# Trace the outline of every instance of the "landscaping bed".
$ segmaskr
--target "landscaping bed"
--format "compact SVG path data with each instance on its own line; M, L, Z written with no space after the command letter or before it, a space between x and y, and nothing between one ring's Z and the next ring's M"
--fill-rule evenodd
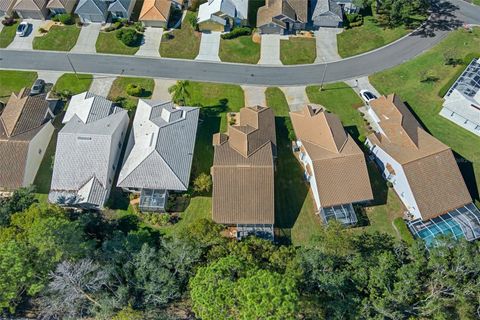
M0 101L6 102L10 96L12 92L18 93L21 88L25 87L30 88L38 76L36 72L18 71L0 70Z
M290 37L289 40L280 40L280 58L281 62L285 65L304 64L310 64L314 62L316 58L316 42L314 38L304 37Z
M12 25L10 26L4 26L0 33L0 48L6 48L14 39L16 34L16 30L18 25L20 22L19 20Z
M81 29L75 25L55 25L50 27L47 33L43 35L35 37L33 41L33 49L38 50L70 51L75 45L79 36Z
M163 35L159 51L162 57L170 58L193 59L198 55L200 46L201 33L197 32L193 26L189 23L189 19L196 16L196 12L188 12L184 20L180 29L176 29Z
M117 77L113 83L108 95L108 99L117 102L124 108L130 111L136 110L135 109L139 98L143 98L147 99L151 98L154 88L155 84L153 79L147 78L121 77ZM135 86L141 89L136 96L130 94L128 89L129 85Z
M134 27L122 27L120 29L108 32L104 31L100 32L96 42L96 51L99 53L120 54L127 55L134 55L139 49L143 38L143 34L136 32L138 39L130 44L132 45L127 45L117 38L119 34L128 30L132 30L136 31Z
M253 42L251 34L245 36L241 36L237 38L225 40L226 39L221 39L220 44L219 56L221 61L228 62L255 64L259 62L260 56L260 44Z

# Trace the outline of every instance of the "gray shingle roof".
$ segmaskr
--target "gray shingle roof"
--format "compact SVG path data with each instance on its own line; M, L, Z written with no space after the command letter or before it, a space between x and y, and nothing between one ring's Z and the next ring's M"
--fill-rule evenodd
M343 14L341 6L336 2L332 0L317 0L312 16L312 20L319 16L324 15L328 13L332 13L335 18L339 18L343 21Z
M107 11L108 7L108 6L107 2L100 0L80 0L75 11L76 14L82 14L86 15L93 14L103 14Z
M126 157L118 181L118 186L128 188L144 188L174 190L187 190L189 182L199 116L199 109L190 107L176 107L170 102L156 102L148 100L140 100L137 109L129 144L127 148Z
M121 11L127 12L132 0L116 0L109 5L108 10L112 12L116 12Z
M62 202L65 198L74 199L73 204L92 204L99 207L103 206L109 193L113 177L116 155L121 151L114 136L120 131L125 132L128 124L128 115L126 110L113 106L112 102L106 104L104 99L90 99L91 105L86 124L77 114L74 114L59 133L57 143L51 189L49 200L53 202ZM75 110L75 105L69 107ZM86 96L91 98L91 94Z

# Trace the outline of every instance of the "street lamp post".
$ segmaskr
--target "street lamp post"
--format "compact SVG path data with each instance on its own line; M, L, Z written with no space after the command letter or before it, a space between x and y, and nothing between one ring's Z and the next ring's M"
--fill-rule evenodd
M323 58L324 64L324 69L323 73L322 78L320 89L320 91L323 91L324 90L323 86L327 70L328 63L327 65L326 61L324 56Z

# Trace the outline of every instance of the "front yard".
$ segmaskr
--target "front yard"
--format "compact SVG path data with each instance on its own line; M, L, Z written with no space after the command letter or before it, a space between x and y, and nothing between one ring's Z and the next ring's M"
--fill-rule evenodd
M478 202L478 190L480 190L480 138L440 116L439 113L442 107L442 98L439 94L447 83L458 74L458 70L465 67L465 65L459 65L455 67L445 65L445 53L453 54L459 59L480 57L480 28L475 28L472 33L462 30L454 31L444 40L432 49L426 52L415 59L393 68L370 76L371 83L383 94L395 92L407 103L429 132L444 143L451 147L458 156L458 163L470 190Z
M117 38L117 34L122 30L131 29L135 29L128 27L121 27L123 28L114 31L106 32L104 31L100 32L96 42L96 51L99 53L117 54L128 55L134 55L139 49L143 38L142 34L138 33L139 37L137 42L130 46L125 45L122 41Z
M75 45L77 41L81 29L75 25L55 25L50 28L47 33L41 36L36 36L33 41L33 49L38 50L70 51Z
M300 37L290 37L289 40L280 40L280 58L281 62L285 65L304 64L310 64L314 62L316 58L316 42L314 38Z
M117 77L114 81L111 88L107 98L110 100L120 103L122 107L130 111L136 110L135 109L139 98L149 99L152 95L154 88L155 84L153 79L149 78L122 77ZM127 85L132 84L140 87L143 89L141 95L137 97L136 96L132 96L127 93Z
M190 15L196 16L196 12L188 12L184 20L180 29L176 29L170 32L163 34L162 40L160 46L160 56L168 58L193 59L198 55L200 46L201 33L197 32L188 21Z
M25 87L30 88L38 77L36 72L18 71L0 70L0 101L6 102L10 96L12 92L18 93L21 88Z
M76 75L72 73L65 73L58 79L52 90L52 91L57 92L63 92L68 91L71 95L75 95L89 90L94 77L90 74L78 74Z
M219 56L222 62L227 62L246 63L251 64L255 64L259 62L260 56L260 44L253 42L251 35L247 35L232 39L227 40L221 39L220 43Z
M16 29L20 21L17 21L17 22L10 26L4 26L0 33L0 48L5 48L14 40L16 33Z

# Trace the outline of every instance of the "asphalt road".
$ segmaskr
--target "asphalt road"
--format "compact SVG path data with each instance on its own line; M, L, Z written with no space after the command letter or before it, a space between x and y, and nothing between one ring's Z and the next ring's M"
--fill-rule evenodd
M465 23L480 25L480 7L471 5L461 0L449 0L436 5L432 18L422 29L387 46L365 54L326 64L317 64L293 66L264 66L187 60L99 54L82 54L42 51L21 51L4 49L0 51L0 69L46 70L72 72L73 68L78 72L180 79L240 84L287 86L313 84L324 82L332 82L360 77L395 66L415 57L433 46L443 39L449 32Z

